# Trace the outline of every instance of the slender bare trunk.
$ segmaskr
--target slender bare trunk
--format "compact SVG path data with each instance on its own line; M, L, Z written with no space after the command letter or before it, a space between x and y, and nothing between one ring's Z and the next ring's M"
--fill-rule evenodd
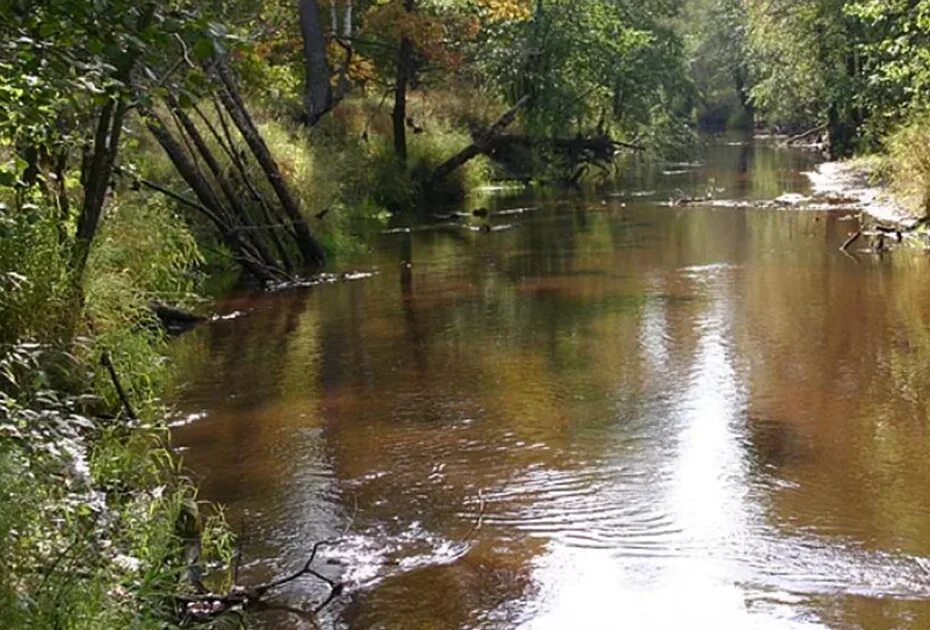
M326 55L326 42L316 0L300 0L299 10L301 30L303 41L305 75L304 94L305 108L308 123L312 126L327 112L333 107L333 94L330 82L330 70ZM335 22L335 6L333 6L333 17Z
M78 280L82 276L94 237L98 229L116 161L123 124L129 109L127 96L114 93L103 107L98 118L92 146L82 174L84 197L77 223L72 268ZM137 62L138 53L132 50L122 52L118 62L115 77L120 82L127 83ZM155 4L150 2L143 7L136 26L140 32L149 26L154 16Z
M305 264L317 270L325 264L326 257L323 248L313 236L274 159L267 145L255 126L240 97L229 69L219 60L212 66L221 85L218 95L225 108L265 174L280 203L283 210L292 223L297 244Z
M399 48L397 62L396 73L394 106L392 116L395 154L401 162L406 163L407 155L406 128L406 104L408 83L410 78L413 52L412 42L406 37L402 37ZM404 10L411 13L414 9L413 0L404 0Z
M173 137L160 117L153 112L147 112L147 127L162 147L178 173L190 187L200 203L199 208L204 215L217 229L222 239L230 248L244 268L259 280L266 281L280 280L282 274L277 274L261 259L261 255L252 244L242 240L241 236L235 231L226 216L221 202L179 142Z
M344 20L344 27L343 36L346 38L351 38L353 33L353 5L352 0L346 0L346 6Z

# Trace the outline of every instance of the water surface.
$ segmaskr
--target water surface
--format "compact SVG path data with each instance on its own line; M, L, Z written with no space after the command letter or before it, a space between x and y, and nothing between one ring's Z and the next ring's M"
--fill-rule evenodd
M219 312L242 314L210 324L179 340L175 353L182 374L174 439L207 499L223 502L244 546L243 581L261 581L298 567L316 540L341 539L320 557L320 570L347 584L347 592L323 613L324 628L677 628L698 625L725 628L930 628L930 266L922 252L845 255L837 249L854 226L842 212L662 205L671 196L712 194L719 199L772 199L785 192L805 193L813 156L764 145L719 142L696 164L658 165L598 193L499 198L493 210L526 209L492 216L491 223L514 227L489 233L450 227L386 233L374 242L374 253L346 267L375 274L347 282L274 293L242 292L218 303ZM293 606L312 607L327 589L309 580L291 585L280 598ZM295 616L273 613L258 618L267 627L310 627Z

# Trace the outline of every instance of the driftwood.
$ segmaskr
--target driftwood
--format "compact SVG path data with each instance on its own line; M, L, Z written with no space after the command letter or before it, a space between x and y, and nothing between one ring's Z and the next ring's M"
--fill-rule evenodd
M314 569L313 564L319 551L322 547L336 544L339 541L321 541L314 544L309 557L299 569L284 577L252 587L234 585L227 594L209 593L200 593L188 596L182 595L176 596L176 600L181 607L181 623L213 620L224 614L239 611L245 612L278 609L293 613L310 620L327 606L344 591L344 585L329 578ZM266 595L279 588L306 576L311 576L325 583L329 588L328 596L310 610L300 610L266 600Z
M846 240L841 247L841 251L847 251L849 247L857 241L862 235L862 230L858 230L849 236Z
M867 228L861 228L849 236L840 249L845 252L862 236L876 238L871 246L874 251L879 253L888 250L886 238L893 237L897 243L902 243L906 235L911 233L930 222L930 217L925 217L908 223L896 223L889 225L877 222Z
M795 135L791 136L784 140L783 144L789 145L801 142L815 135L826 131L829 126L825 123Z

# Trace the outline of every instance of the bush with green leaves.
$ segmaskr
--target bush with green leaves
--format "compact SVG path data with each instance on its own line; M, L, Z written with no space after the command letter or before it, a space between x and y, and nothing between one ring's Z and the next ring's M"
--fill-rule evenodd
M70 259L59 215L41 193L20 187L0 192L11 203L0 215L0 331L0 600L0 620L9 628L163 627L175 617L172 595L189 587L183 582L185 534L177 526L197 510L195 487L184 477L168 447L165 410L158 397L170 376L164 357L166 339L149 306L154 299L189 305L195 303L200 253L187 227L163 200L131 191L115 192L99 239L95 242L79 286L69 268ZM229 532L215 516L206 523L205 557L228 561ZM111 375L99 363L104 352L109 356L134 408L131 416L116 393Z
M85 371L72 350L34 342L5 346L0 363L0 527L0 618L8 628L43 628L162 627L175 616L171 595L185 588L180 576L186 568L182 551L185 540L177 525L196 510L194 487L180 475L173 457L165 448L162 430L153 425L131 426L124 417L105 420L84 414L94 390L73 394L51 387L62 382L59 372L71 372L71 379ZM208 521L205 556L228 562L228 538L221 520Z
M930 216L930 113L915 113L908 121L891 134L887 143L888 149L888 156L886 169L890 177L892 189L909 210L919 216Z

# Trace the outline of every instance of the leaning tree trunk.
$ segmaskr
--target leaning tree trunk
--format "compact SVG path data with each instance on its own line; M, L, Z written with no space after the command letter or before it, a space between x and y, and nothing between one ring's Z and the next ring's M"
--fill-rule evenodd
M253 245L242 238L225 211L222 203L199 169L180 144L171 134L157 113L150 111L147 113L147 127L162 147L177 171L195 194L199 203L195 205L205 217L213 223L222 239L236 255L241 265L260 281L267 282L282 280L282 274L275 273L275 269L264 261L260 252L256 251Z
M308 124L312 126L333 107L333 93L330 81L330 70L326 55L326 42L316 0L301 0L299 7L301 32L303 41L305 77L304 100Z
M284 211L291 223L295 239L305 264L319 270L325 264L326 258L325 251L311 233L307 224L281 173L280 169L242 102L230 71L220 59L212 67L221 84L218 93L218 97L259 164Z
M472 143L438 166L431 175L431 183L435 185L473 158L488 151L501 132L515 120L519 111L529 100L529 96L523 96L514 106L493 123L489 129L476 137Z

